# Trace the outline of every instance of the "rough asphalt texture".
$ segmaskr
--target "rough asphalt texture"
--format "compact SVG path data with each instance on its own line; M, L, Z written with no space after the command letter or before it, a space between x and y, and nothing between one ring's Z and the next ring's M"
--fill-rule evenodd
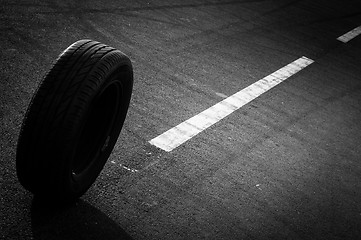
M22 1L0 0L0 122L0 239L245 239L361 239L361 66L361 35L344 44L335 39L361 24L361 3L357 0L344 1L328 0L313 1L269 0L212 1L208 0L168 1L123 1L119 0L99 1ZM15 149L21 122L30 99L39 82L60 52L73 42L86 38L101 41L126 53L133 60L135 79L133 97L125 125L118 142L104 169L94 185L75 205L62 208L45 206L21 187L17 180L15 168ZM148 141L174 126L302 56L314 59L315 63L171 152L167 153L150 145Z

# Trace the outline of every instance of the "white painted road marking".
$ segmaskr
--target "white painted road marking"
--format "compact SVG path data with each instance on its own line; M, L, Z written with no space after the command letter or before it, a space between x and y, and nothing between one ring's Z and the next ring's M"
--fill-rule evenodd
M149 143L165 151L169 152L196 135L219 121L269 90L301 70L314 62L313 60L306 57L302 57L287 65L262 79L227 98L207 109L195 116L183 122L167 131L155 138L149 141Z
M359 26L339 37L336 39L338 40L345 43L351 40L360 34L361 34L361 26Z
M126 170L130 171L130 172L134 173L138 172L138 170L133 168L130 168L124 165L120 164L119 165L119 166ZM116 164L116 162L115 161L111 161L111 163Z

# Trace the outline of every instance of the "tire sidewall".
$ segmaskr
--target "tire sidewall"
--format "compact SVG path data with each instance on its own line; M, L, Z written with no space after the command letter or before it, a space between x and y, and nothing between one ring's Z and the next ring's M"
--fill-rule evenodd
M101 93L110 85L114 82L118 82L121 86L121 98L118 104L119 111L115 118L113 126L111 130L109 142L105 150L100 153L99 155L81 174L74 176L72 167L77 146L77 144L73 144L69 146L70 150L64 151L70 154L70 156L64 156L67 161L65 167L65 181L68 185L65 190L65 196L70 196L77 198L84 194L93 183L103 168L116 142L123 125L127 112L131 96L133 83L132 66L130 61L127 57L123 57L121 61L117 60L115 65L114 63L111 69L102 76L98 77L96 90L88 100L82 116L74 127L75 138L75 142L79 141L82 130L86 122L94 102ZM99 73L97 64L89 75L90 79L95 71ZM112 58L114 54L109 54L103 58ZM83 87L87 87L90 81L86 81ZM103 59L101 60L105 61L108 59ZM103 61L99 61L100 65Z

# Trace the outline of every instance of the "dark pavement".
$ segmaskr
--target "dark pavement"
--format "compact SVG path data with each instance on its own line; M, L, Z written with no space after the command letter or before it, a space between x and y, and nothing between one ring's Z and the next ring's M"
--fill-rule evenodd
M361 2L355 0L345 1L327 0L313 1L270 0L220 1L196 0L180 1L57 1L22 1L0 0L0 7L0 132L0 239L250 239L361 239L361 35L344 44L336 38L361 25ZM45 206L18 184L15 168L15 150L21 123L27 106L39 82L60 52L73 42L87 38L96 40L117 48L127 54L133 61L135 81L133 96L126 122L113 153L95 184L75 205L61 208ZM148 141L302 56L314 59L314 63L169 153L150 145Z

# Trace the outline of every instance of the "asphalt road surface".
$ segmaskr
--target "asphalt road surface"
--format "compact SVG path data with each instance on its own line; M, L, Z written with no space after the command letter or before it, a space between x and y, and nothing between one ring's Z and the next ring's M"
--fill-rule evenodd
M22 1L0 0L0 121L0 239L7 239L223 239L361 239L361 35L342 43L338 38L361 25L361 4L359 0L342 1L330 0L241 0L237 1L215 0L140 1L106 0L80 0ZM78 39L93 39L115 47L127 54L133 61L135 82L132 100L125 125L112 154L97 181L75 205L61 208L45 207L18 183L15 168L15 151L20 127L25 111L38 84L59 53ZM311 64L190 139L168 152L148 143L152 139L296 60L304 56L313 60Z

